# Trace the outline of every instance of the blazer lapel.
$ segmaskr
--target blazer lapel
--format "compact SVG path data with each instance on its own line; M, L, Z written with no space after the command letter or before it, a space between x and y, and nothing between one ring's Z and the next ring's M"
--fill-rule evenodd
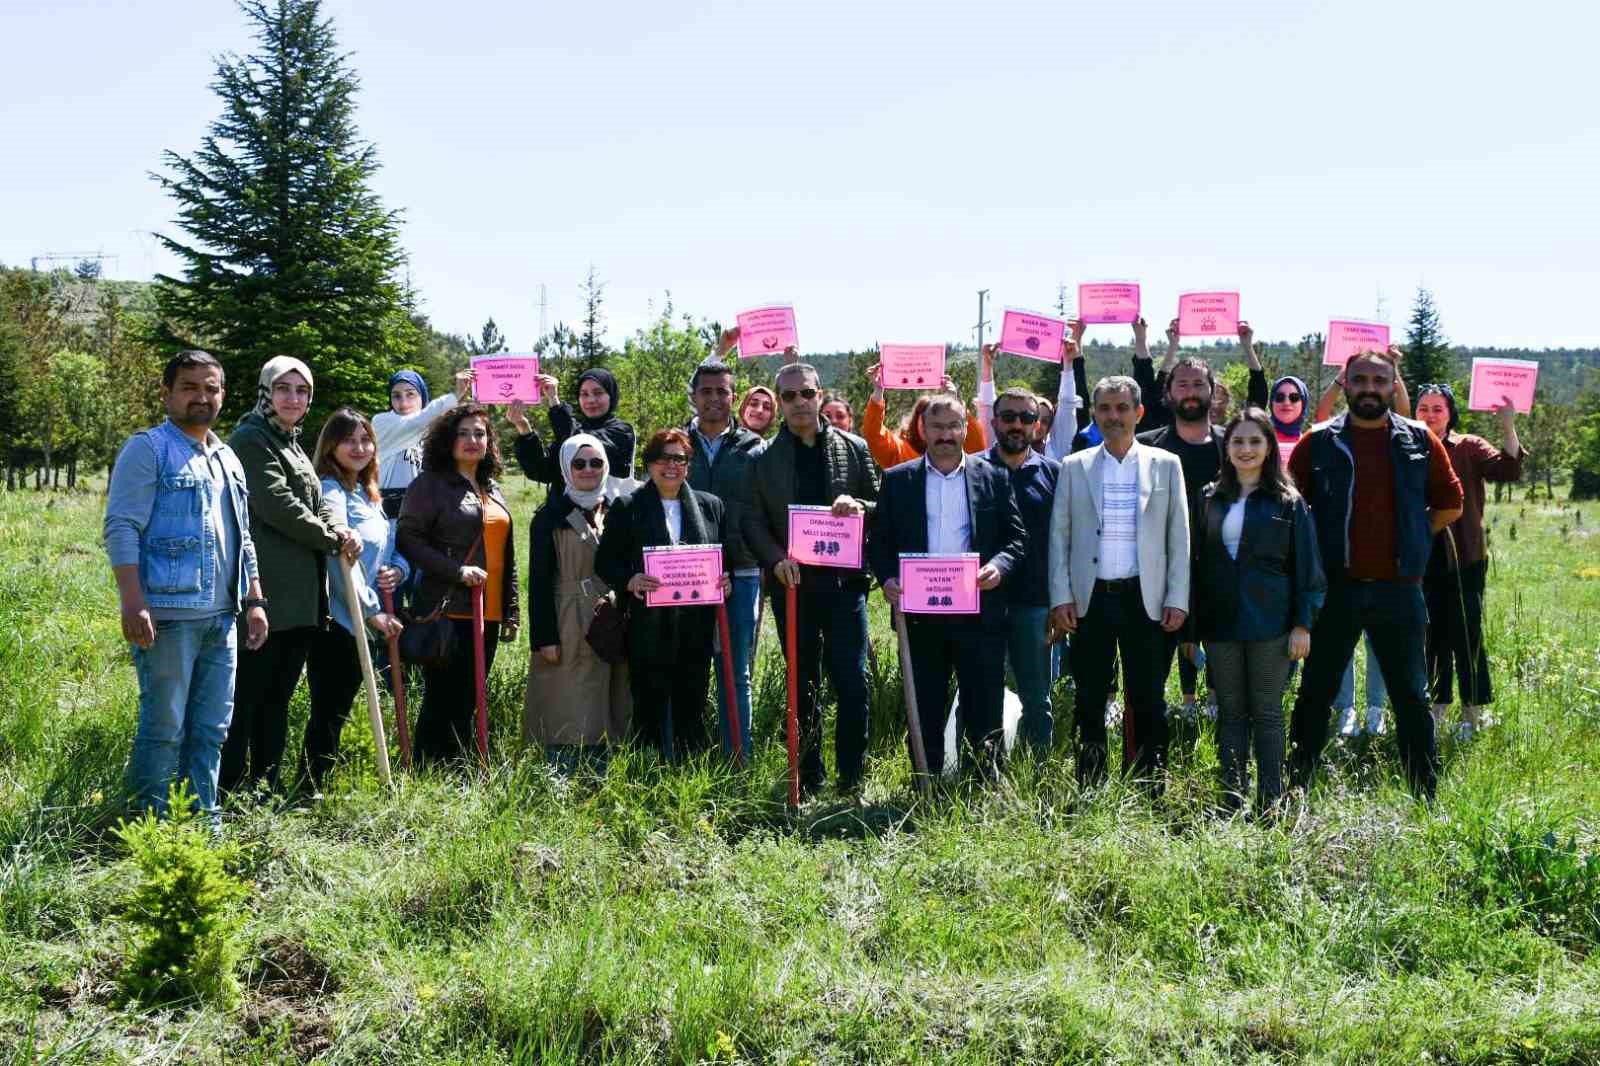
M1083 466L1084 474L1088 482L1088 489L1096 514L1096 522L1103 522L1103 494L1102 479L1103 475L1102 464L1107 461L1103 444L1094 451L1092 459Z
M925 460L917 464L913 469L911 479L911 489L913 498L910 502L910 514L912 521L912 528L907 543L907 551L918 553L927 553L930 549L927 534L927 517L926 494L927 478Z
M1152 492L1152 460L1153 448L1141 446L1135 449L1135 455L1137 463L1137 472L1139 499L1139 512L1141 516L1145 513L1148 507Z
M596 531L589 526L581 509L574 505L567 515L566 520L567 524L579 535L580 539L594 546L598 544L598 537Z
M969 461L964 457L964 483L968 514L970 541L969 546L972 551L979 551L980 540L978 522L977 490L976 486L977 474L976 463Z

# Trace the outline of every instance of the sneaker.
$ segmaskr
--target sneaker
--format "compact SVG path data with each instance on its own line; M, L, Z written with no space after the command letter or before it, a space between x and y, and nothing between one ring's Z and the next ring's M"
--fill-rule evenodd
M1122 709L1119 701L1110 698L1107 702L1105 709L1105 725L1108 730L1117 728L1120 724L1122 717Z
M1374 737L1384 735L1387 731L1384 715L1384 708L1376 706L1369 706L1366 713L1365 732Z
M1361 732L1361 725L1354 706L1350 706L1339 711L1339 721L1337 729L1338 735L1343 738L1353 738L1359 736Z
M1205 704L1202 712L1207 720L1214 723L1217 719L1218 715L1218 708L1215 695L1209 695Z

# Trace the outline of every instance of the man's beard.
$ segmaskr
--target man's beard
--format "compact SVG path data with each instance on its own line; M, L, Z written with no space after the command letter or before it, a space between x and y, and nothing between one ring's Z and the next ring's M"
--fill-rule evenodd
M207 426L212 424L218 414L208 406L191 406L185 408L181 415L173 415L172 419L176 424L186 426Z
M1186 422L1194 422L1203 421L1208 415L1210 411L1210 403L1196 398L1187 398L1178 402L1174 410L1177 418Z
M1352 398L1350 402L1351 410L1362 418L1376 418L1390 411L1390 402L1377 394L1371 393L1364 393Z
M1007 454L1016 455L1028 451L1031 446L1029 435L1026 431L1017 430L1002 433L999 439L1000 448Z

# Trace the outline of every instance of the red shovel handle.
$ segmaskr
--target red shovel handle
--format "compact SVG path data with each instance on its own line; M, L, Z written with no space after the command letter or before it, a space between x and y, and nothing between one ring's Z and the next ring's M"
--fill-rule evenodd
M790 584L785 590L786 606L787 719L787 741L789 772L789 806L798 808L800 800L798 697L798 673L797 650L798 639L797 610L797 589Z
M721 659L726 711L730 741L735 765L742 766L744 762L743 739L741 727L741 710L737 701L732 658L733 652L730 636L730 627L725 603L719 603L716 608L722 652Z
M410 770L412 761L412 756L406 702L406 696L403 665L401 660L398 635L389 635L388 648L396 715L396 731L401 754L403 768ZM395 612L392 590L383 590L384 612L395 618Z
M488 730L486 678L484 589L482 585L472 587L475 695L476 699L476 735L478 751L482 765L487 768L489 759L488 750Z

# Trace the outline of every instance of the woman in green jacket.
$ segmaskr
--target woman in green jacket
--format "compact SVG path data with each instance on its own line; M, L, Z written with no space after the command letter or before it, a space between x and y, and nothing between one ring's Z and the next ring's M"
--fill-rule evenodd
M279 770L286 741L288 704L306 663L311 641L327 614L326 557L340 548L351 559L360 557L361 540L345 527L336 525L321 492L320 479L299 441L301 424L312 402L312 371L298 359L278 355L261 368L256 407L243 418L228 441L244 468L249 495L249 516L269 625L269 638L258 650L239 649L233 715L221 757L219 787L226 796L241 788L264 787L269 794L278 792Z

